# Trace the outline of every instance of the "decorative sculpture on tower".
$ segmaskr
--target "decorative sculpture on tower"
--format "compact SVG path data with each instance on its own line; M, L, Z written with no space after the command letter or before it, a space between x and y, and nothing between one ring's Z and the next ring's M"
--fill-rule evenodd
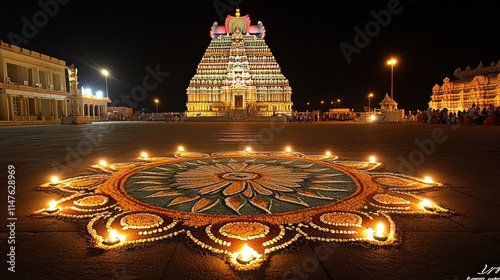
M69 84L70 93L69 106L70 116L80 116L81 114L80 110L81 96L80 96L78 88L77 89L78 83L78 78L77 76L78 70L73 63L71 66L67 67Z

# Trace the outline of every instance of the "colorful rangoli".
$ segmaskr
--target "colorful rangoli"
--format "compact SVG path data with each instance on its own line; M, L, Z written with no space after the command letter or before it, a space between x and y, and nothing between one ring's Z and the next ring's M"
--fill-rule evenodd
M113 164L102 162L89 168L93 174L74 177L42 184L37 189L60 192L63 196L60 200L52 202L47 208L36 211L33 215L37 217L57 217L88 220L87 227L92 247L107 250L152 243L178 236L185 238L195 246L226 259L231 266L238 270L257 269L274 252L283 250L300 240L342 243L365 243L382 246L395 244L399 238L391 214L448 215L450 211L423 197L426 191L447 187L444 184L399 173L382 171L383 165L377 162L347 161L332 155L307 155L296 152L262 152L242 151L207 154L193 152L179 151L169 156L161 157L140 156L136 161Z

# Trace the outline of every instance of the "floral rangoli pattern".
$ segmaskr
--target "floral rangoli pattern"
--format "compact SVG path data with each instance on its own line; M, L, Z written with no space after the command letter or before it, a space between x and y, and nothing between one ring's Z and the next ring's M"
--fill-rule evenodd
M226 152L209 154L180 151L169 156L161 157L141 157L131 162L95 165L88 168L94 173L42 184L37 189L58 192L64 196L49 206L32 213L37 217L59 217L88 220L87 231L91 238L91 246L105 250L130 247L180 236L205 250L224 258L234 269L241 270L255 269L261 266L273 252L284 250L299 240L345 243L365 243L382 246L395 244L399 238L392 216L397 214L426 215L449 215L451 211L425 198L425 192L445 187L445 184L398 173L381 171L383 164L374 162L340 160L337 156L306 155L298 152Z

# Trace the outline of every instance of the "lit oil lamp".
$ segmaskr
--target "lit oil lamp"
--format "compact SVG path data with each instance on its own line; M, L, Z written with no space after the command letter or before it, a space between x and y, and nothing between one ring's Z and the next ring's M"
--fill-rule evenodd
M178 151L180 153L184 152L185 150L183 146L178 146L177 152Z
M331 155L331 152L329 151L328 151L324 154L328 157L332 156Z
M145 159L145 160L149 159L149 157L147 153L148 152L142 152L140 157L141 159Z
M424 199L420 202L419 203L420 207L424 209L424 210L431 211L435 211L436 209L435 205L429 200L428 199Z
M257 259L261 257L260 256L254 249L250 247L246 244L244 244L244 245L241 250L241 251L236 253L236 259L238 263L243 264L248 264L248 263Z
M247 152L251 152L252 150L253 149L249 146L247 146L245 150Z
M54 175L54 176L51 177L51 184L58 184L60 181L58 177Z
M113 229L109 231L108 239L107 237L104 241L103 244L108 245L108 246L117 244L121 242L125 239L125 236L118 233L116 230Z
M423 181L424 181L424 183L430 184L434 183L434 181L431 177L427 176L426 176Z
M99 163L100 166L105 167L107 164L108 163L104 160L100 160Z
M57 207L57 201L53 200L49 202L49 206L45 210L46 213L53 213L61 209L59 208L61 207Z
M376 161L376 157L374 156L370 156L369 159L370 164L371 163L375 163Z
M381 222L380 221L377 225L375 230L373 234L373 238L376 240L380 241L384 241L388 239L388 236L386 232L385 231L385 227L383 223Z
M290 146L287 146L285 150L287 153L290 153L292 150Z

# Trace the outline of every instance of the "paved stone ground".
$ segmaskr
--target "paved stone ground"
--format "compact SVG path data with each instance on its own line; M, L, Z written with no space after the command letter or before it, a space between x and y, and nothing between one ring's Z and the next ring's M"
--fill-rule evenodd
M0 127L1 154L0 163L2 192L0 218L2 226L0 230L2 269L0 279L131 279L401 279L466 279L470 277L500 277L500 272L493 270L487 275L477 275L481 271L500 266L500 170L498 162L500 158L500 126L460 126L407 123L394 124L342 123L285 124L276 122L234 123L111 122L77 126L49 125ZM451 184L453 188L427 193L430 198L457 213L449 218L410 217L394 216L402 242L396 247L373 248L360 245L343 245L315 243L303 244L291 248L291 252L277 252L259 270L248 272L235 272L219 257L199 253L181 240L169 240L151 246L123 252L96 253L88 248L81 224L54 219L36 219L27 215L44 207L50 199L59 199L59 195L33 190L37 185L47 182L54 172L60 172L64 178L88 173L86 167L96 163L101 157L111 162L133 161L143 149L152 155L166 155L174 152L180 143L188 150L208 153L241 149L247 144L253 145L254 150L277 151L290 144L294 150L308 154L323 154L327 149L345 159L364 160L373 153L389 170L400 171L417 176L429 174L437 180ZM15 166L16 174L15 213L15 231L9 232L7 216L7 173L9 164ZM7 243L10 233L15 236L15 274L7 270L11 251ZM253 142L240 142L238 136L244 135Z

